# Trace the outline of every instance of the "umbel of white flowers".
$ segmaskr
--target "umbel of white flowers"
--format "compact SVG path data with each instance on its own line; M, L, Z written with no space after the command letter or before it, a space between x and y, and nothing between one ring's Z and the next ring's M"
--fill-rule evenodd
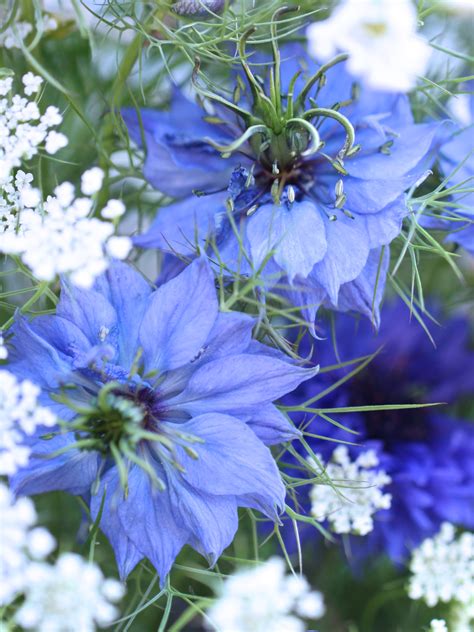
M408 587L408 593L411 599L422 599L431 607L436 606L439 602L459 604L465 607L472 603L474 592L474 534L469 532L462 533L456 538L456 528L451 523L444 523L436 536L425 539L422 543L413 553L410 565L411 576Z
M106 579L96 564L91 563L74 553L62 553L53 565L46 560L56 547L55 540L47 530L37 525L37 515L32 501L28 498L15 499L7 487L0 483L0 513L2 517L2 545L0 549L0 606L9 606L12 620L6 623L6 629L13 629L15 623L23 629L44 632L66 630L65 622L69 622L73 612L74 620L74 629L83 632L93 632L96 628L108 625L117 617L118 611L114 604L122 598L125 592L123 584L114 579ZM19 603L18 597L24 598Z
M355 460L351 461L348 450L346 446L340 446L334 450L331 460L324 469L325 477L329 479L313 486L310 493L312 515L319 521L328 520L331 529L336 533L353 533L359 535L365 535L373 529L373 516L376 511L390 508L392 495L382 492L383 487L392 481L385 471L377 468L379 461L374 450L368 450L360 454ZM317 462L310 462L319 474L323 474Z
M285 562L280 558L274 557L254 567L240 570L225 581L219 597L208 611L206 619L208 629L220 632L304 632L308 629L302 619L319 619L325 614L325 608L322 594L312 590L306 579L301 575L290 575L285 573Z

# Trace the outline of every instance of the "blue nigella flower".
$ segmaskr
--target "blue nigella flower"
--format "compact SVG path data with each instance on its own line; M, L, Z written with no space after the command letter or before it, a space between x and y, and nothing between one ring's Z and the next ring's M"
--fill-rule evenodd
M64 283L55 315L40 316L31 322L20 316L12 329L9 371L34 381L43 389L41 403L49 405L67 424L47 440L42 432L32 440L33 458L11 481L14 492L29 495L60 489L89 498L92 517L95 521L104 502L100 524L113 546L122 578L144 557L150 558L163 581L180 549L187 543L214 563L236 533L239 507L255 508L276 521L284 503L285 490L268 445L288 440L299 434L272 402L315 374L315 370L300 368L279 352L252 340L253 318L240 313L219 313L213 275L206 260L198 259L175 278L154 291L138 273L126 265L117 263L97 281L92 290L81 290Z
M444 222L443 227L451 232L445 240L456 243L474 255L474 194L472 190L474 183L474 149L473 145L474 123L474 95L461 95L454 98L463 108L463 121L449 138L447 142L443 143L440 150L440 167L444 175L448 180L448 186L458 187L467 190L471 188L471 192L460 193L453 196L457 206L449 212L451 219Z
M356 559L370 554L385 553L396 562L401 562L422 540L438 531L442 522L447 521L470 528L474 527L474 464L471 457L474 446L474 425L456 418L444 406L413 409L341 414L329 413L332 418L359 434L351 434L318 417L312 419L308 413L291 413L295 422L312 434L358 443L348 449L352 460L367 449L375 449L380 466L393 480L382 492L392 494L391 508L374 513L374 530L364 537L351 537L351 549ZM461 396L472 395L474 387L474 352L468 348L469 334L468 321L462 317L450 318L438 333L436 350L418 323L409 324L406 306L400 304L384 309L381 331L375 337L368 323L341 316L336 320L335 341L338 350L337 359L330 340L318 345L314 358L324 367L379 352L365 368L337 389L312 404L313 408L328 408L394 404L411 404L437 402L456 403ZM355 368L353 364L335 372L321 373L317 385L303 385L283 400L287 406L298 406L326 389ZM327 461L339 443L307 437L312 449ZM309 497L298 487L297 502L309 512ZM301 538L308 543L316 537L315 528L301 530ZM288 545L293 546L293 528L285 528ZM311 350L302 346L303 355Z
M246 62L245 41L240 42L240 57L250 93L233 102L196 84L200 95L216 106L212 116L177 92L168 111L124 109L123 116L133 141L146 146L145 177L156 188L179 201L161 209L148 231L135 239L135 245L189 255L199 248L215 260L219 259L229 272L249 274L261 267L268 286L280 279L292 301L304 308L304 316L311 323L320 304L341 310L355 310L377 320L388 261L388 245L399 233L408 211L404 191L416 184L426 171L438 123L415 124L407 96L359 90L345 68L345 54L317 69L300 48L283 49L283 62L275 46L273 63L255 63L255 70L270 68L270 77L258 77Z

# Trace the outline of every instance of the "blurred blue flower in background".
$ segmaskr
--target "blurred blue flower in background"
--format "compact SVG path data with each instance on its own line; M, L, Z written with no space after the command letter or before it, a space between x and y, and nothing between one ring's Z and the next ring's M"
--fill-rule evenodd
M243 60L243 74L247 79L250 92L232 102L197 85L197 92L215 105L212 115L176 92L168 111L124 109L122 113L132 139L140 146L145 141L146 155L144 175L153 186L179 201L161 209L147 233L135 238L135 245L189 255L200 249L221 262L229 273L249 274L263 268L262 276L269 287L280 281L293 302L304 309L304 316L312 323L320 304L343 311L355 310L379 323L378 307L383 291L388 261L388 244L400 233L403 219L409 213L404 193L422 179L431 160L438 123L415 124L406 95L361 90L346 71L344 54L320 68L298 47L291 46L275 52L273 64L256 56L252 68ZM253 73L271 66L273 71L264 80ZM245 50L241 44L241 59L245 60Z
M474 94L460 94L450 100L451 109L458 122L457 128L449 138L447 142L442 144L440 152L440 167L444 176L448 179L447 186L457 186L463 189L472 189L474 185ZM453 197L458 207L447 211L452 219L442 227L450 232L446 240L456 243L474 255L474 192L458 193Z
M351 549L356 559L370 554L385 553L395 562L401 562L422 540L438 531L442 522L447 521L470 528L474 527L474 464L472 460L474 445L474 425L458 419L444 405L406 410L383 410L371 412L329 413L333 419L359 434L353 435L318 417L313 418L307 413L290 413L295 422L309 432L339 440L355 442L358 446L347 446L353 459L368 449L374 449L381 469L390 476L392 482L383 489L392 496L390 508L378 511L374 516L374 529L367 536L351 538ZM468 347L469 335L468 320L462 317L452 317L437 331L435 348L419 324L409 322L407 308L400 303L386 308L383 313L383 324L377 337L366 321L356 322L343 314L336 320L335 343L340 354L337 360L330 340L319 342L313 356L322 368L378 352L366 367L335 390L313 403L313 407L337 407L440 402L455 404L459 399L472 393L474 388L474 351ZM297 406L326 389L353 370L355 365L321 374L317 384L307 383L285 398L283 404ZM331 441L308 438L308 444L328 462L338 444ZM302 539L307 542L316 536L315 529L301 531ZM300 491L295 499L305 507L309 507L309 498ZM286 529L289 546L293 546L291 528ZM301 354L310 353L310 348L303 345Z
M272 403L318 371L301 368L279 352L252 340L253 318L240 313L219 313L213 275L207 260L199 258L174 279L154 290L133 268L117 263L98 280L92 290L82 290L64 283L55 315L44 315L30 321L19 315L9 338L9 371L23 378L33 378L42 390L41 403L52 408L64 424L55 432L41 427L29 442L33 454L29 463L10 479L14 493L30 495L61 489L88 499L93 520L98 519L114 550L122 578L144 557L151 559L163 582L181 548L187 543L214 563L233 538L238 524L237 507L256 508L276 522L284 504L285 488L268 446L295 437L298 433Z

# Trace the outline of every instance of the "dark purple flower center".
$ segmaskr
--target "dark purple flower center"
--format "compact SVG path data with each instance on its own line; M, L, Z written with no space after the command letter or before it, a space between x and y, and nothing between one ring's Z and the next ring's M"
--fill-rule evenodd
M136 386L134 385L126 385L125 387L114 390L113 393L118 397L131 402L142 411L143 416L142 423L142 427L147 430L153 431L157 431L161 414L163 409L158 392L150 387L145 385Z
M150 438L150 433L158 435L164 408L158 391L143 383L110 381L104 384L96 394L90 405L81 409L80 413L71 424L71 428L75 433L78 439L85 442L86 449L96 450L106 454L115 448L121 452L125 446L132 449L141 442Z

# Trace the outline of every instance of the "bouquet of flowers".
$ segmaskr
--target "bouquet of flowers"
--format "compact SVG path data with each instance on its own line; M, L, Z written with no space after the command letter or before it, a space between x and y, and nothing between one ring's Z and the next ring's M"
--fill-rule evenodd
M87 632L95 630L181 632L469 632L474 624L474 142L473 52L474 6L470 0L94 0L4 0L0 10L0 593L2 631Z

